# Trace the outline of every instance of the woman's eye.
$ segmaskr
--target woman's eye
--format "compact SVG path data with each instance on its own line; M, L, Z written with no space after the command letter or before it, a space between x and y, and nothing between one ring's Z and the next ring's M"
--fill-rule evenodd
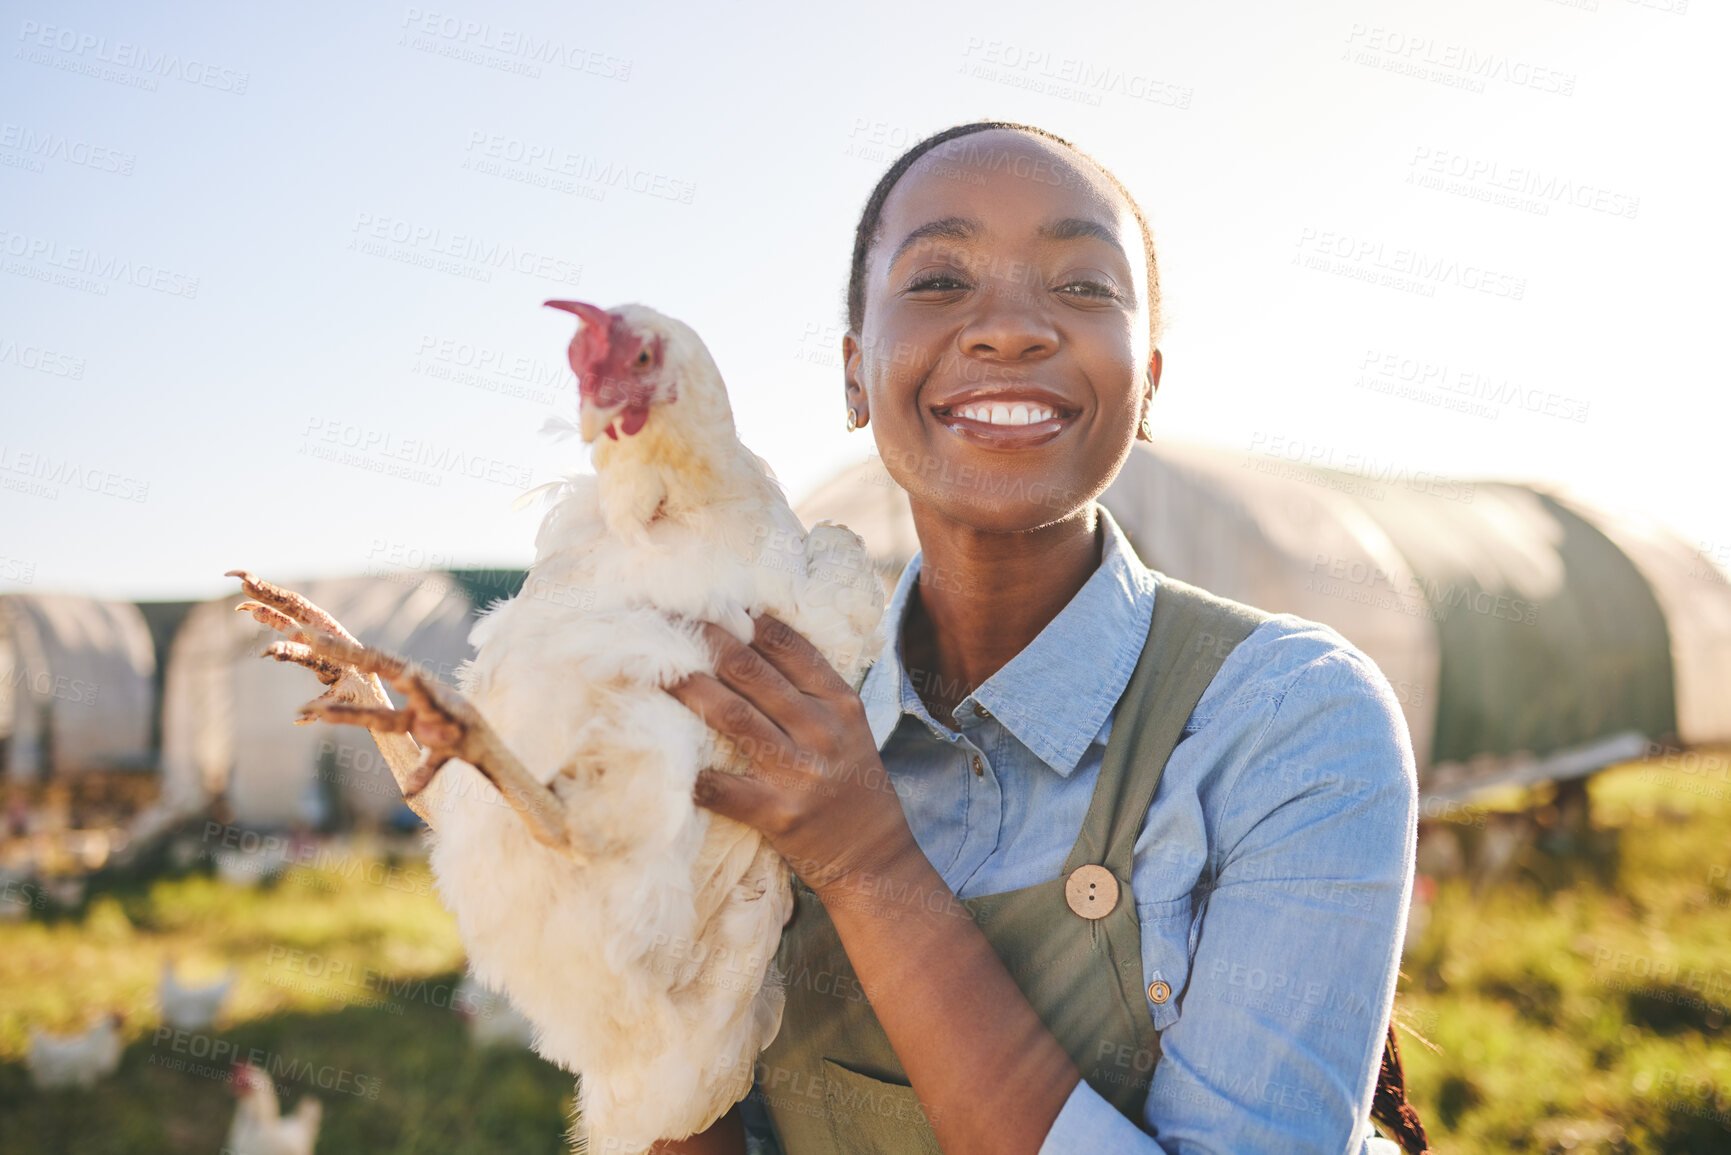
M920 277L907 287L909 292L926 291L954 291L967 288L966 283L949 274L931 274Z
M1102 282L1085 280L1069 282L1059 287L1057 291L1072 295L1111 300L1118 299L1119 295L1115 288Z

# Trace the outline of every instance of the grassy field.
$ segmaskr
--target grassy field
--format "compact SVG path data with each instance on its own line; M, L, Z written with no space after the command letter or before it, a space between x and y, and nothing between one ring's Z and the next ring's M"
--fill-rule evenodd
M1436 1049L1405 1040L1403 1052L1414 1102L1431 1127L1433 1144L1442 1152L1731 1152L1731 1052L1725 1038L1731 1004L1731 888L1731 783L1674 770L1630 766L1599 775L1591 784L1595 830L1587 837L1563 836L1523 851L1503 880L1475 895L1464 880L1442 882L1425 932L1405 961L1400 1001L1407 1019Z
M0 926L0 1155L218 1153L236 1104L223 1082L236 1059L251 1059L276 1077L285 1110L309 1092L324 1103L319 1153L561 1153L574 1097L571 1077L525 1050L475 1050L451 1004L464 956L451 919L437 901L425 863L394 860L364 845L291 868L256 890L229 886L202 869L141 885L94 889L81 912L68 917ZM79 1030L90 1015L111 1007L124 1013L129 1044L117 1074L91 1090L36 1091L23 1064L30 1024ZM241 974L224 1015L208 1032L177 1032L161 1027L155 995L162 958L172 951L189 983L215 976L230 961Z
M0 925L0 1154L218 1152L234 1105L222 1082L231 1058L253 1056L275 1072L287 1107L306 1092L325 1103L320 1153L560 1152L572 1104L572 1079L525 1051L475 1051L449 1002L462 966L461 946L421 864L362 843L253 889L227 886L198 864L144 881L99 881L79 910ZM1499 881L1476 894L1464 879L1440 883L1428 925L1403 968L1402 1015L1435 1049L1404 1040L1410 1088L1440 1153L1731 1151L1731 906L1731 783L1681 770L1625 767L1593 781L1595 831L1555 835L1521 851ZM124 1012L129 1045L119 1072L91 1091L36 1092L22 1063L30 1024L72 1030L108 1007ZM169 952L195 980L231 962L242 976L226 1014L210 1031L188 1035L161 1029L154 999L159 966ZM1466 812L1468 836L1481 816Z

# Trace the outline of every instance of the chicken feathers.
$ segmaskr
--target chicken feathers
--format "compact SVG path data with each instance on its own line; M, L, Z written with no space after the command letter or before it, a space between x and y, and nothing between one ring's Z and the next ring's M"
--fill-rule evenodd
M603 311L561 304L585 321L571 351L597 474L568 478L554 498L537 537L535 560L520 594L487 612L471 636L478 653L461 678L466 695L533 777L557 796L570 837L569 853L541 844L475 768L452 761L426 791L438 817L432 859L442 897L455 914L477 978L501 989L534 1025L536 1051L581 1076L579 1130L596 1150L636 1150L702 1130L748 1092L754 1059L779 1029L783 996L770 962L792 907L787 867L756 831L693 805L692 789L700 768L741 769L739 755L661 688L714 666L695 625L708 620L749 642L754 614L771 613L805 636L855 686L875 653L884 593L857 535L827 523L806 533L765 464L738 441L721 376L691 329L639 305Z

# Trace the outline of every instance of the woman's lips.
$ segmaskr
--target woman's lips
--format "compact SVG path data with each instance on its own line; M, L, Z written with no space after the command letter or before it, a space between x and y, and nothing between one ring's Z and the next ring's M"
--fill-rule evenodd
M1073 418L1045 406L1046 412L1055 414L1042 420L1033 420L1039 413L1030 413L1025 424L1003 424L960 415L962 410L978 413L979 405L971 404L932 410L937 421L959 437L984 447L1008 449L1027 448L1045 444L1060 435Z

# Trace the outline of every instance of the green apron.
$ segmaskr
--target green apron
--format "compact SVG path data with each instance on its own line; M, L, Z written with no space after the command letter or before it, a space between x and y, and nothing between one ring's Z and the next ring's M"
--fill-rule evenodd
M1167 762L1190 715L1229 652L1268 615L1161 576L1148 638L1117 710L1095 789L1077 840L1058 878L1020 889L961 900L1041 1019L1095 1090L1139 1126L1161 1044L1148 1007L1181 995L1159 980L1144 989L1139 923L1131 883L1134 846ZM794 913L784 932L775 962L788 987L781 1031L759 1060L757 1086L787 1155L938 1152L935 1137L900 1063L869 1004L821 901L796 878Z

